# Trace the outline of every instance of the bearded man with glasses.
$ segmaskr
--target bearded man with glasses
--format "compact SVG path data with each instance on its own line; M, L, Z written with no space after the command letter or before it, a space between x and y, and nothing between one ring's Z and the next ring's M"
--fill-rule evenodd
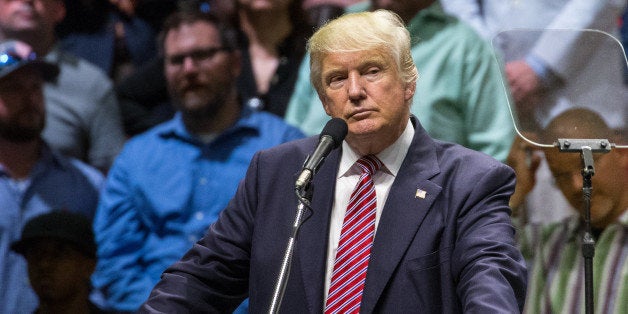
M173 105L177 111L174 118L131 139L114 163L101 198L95 222L95 230L99 260L94 278L95 285L101 288L109 308L116 311L136 311L145 300L167 266L179 259L207 230L233 195L254 153L287 141L304 137L298 129L288 125L278 117L265 112L254 112L242 103L235 83L241 68L237 29L207 12L184 12L169 17L164 26L162 36L165 78Z

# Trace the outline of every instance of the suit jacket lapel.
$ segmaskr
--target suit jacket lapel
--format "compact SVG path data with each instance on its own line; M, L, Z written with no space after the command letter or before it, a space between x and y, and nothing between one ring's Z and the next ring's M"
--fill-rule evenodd
M440 171L438 166L432 140L417 122L417 126L412 144L389 193L376 233L371 255L361 308L361 313L372 313L384 289L416 234L426 215L435 199L441 191L441 187L428 180Z

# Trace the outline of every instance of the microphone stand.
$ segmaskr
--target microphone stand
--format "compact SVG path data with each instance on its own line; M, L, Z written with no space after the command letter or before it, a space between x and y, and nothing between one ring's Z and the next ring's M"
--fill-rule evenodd
M595 174L594 165L593 152L600 153L608 153L611 149L611 145L608 140L604 139L585 140L575 139L558 139L559 150L562 152L580 152L582 159L583 168L581 172L583 180L584 220L584 225L585 229L582 241L582 254L584 259L585 285L585 313L592 314L594 311L593 274L593 259L595 251L595 241L591 234L590 211L590 206L592 190L591 177Z
M301 225L303 216L306 210L311 208L312 189L309 183L302 189L296 188L295 192L299 201L291 235L288 242L281 265L280 272L278 276L270 307L268 313L273 314L278 313L285 290L289 275L292 261L292 257L296 243L296 238Z

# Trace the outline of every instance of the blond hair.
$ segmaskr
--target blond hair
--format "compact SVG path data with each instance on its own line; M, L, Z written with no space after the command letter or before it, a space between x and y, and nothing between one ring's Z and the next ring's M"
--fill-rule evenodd
M393 12L385 10L377 10L373 12L363 12L346 14L327 23L313 34L308 43L308 50L310 54L310 80L317 92L322 92L322 61L326 55L339 52L353 52L369 50L380 50L389 54L395 62L404 82L409 83L418 80L418 72L411 55L411 44L410 35L401 18Z

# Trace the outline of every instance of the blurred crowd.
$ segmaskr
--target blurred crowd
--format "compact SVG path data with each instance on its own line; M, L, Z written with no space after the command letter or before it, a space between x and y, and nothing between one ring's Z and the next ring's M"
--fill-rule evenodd
M548 262L539 252L546 252L548 244L540 240L555 225L579 222L579 191L560 177L579 170L559 168L572 161L562 161L534 143L534 131L551 127L569 100L583 98L613 132L610 138L625 141L628 100L628 73L625 56L617 51L628 46L628 11L625 0L506 1L502 0L96 0L0 0L0 273L0 313L64 313L67 308L86 313L123 313L136 311L146 299L163 271L198 241L228 203L256 151L319 133L328 118L310 80L307 40L320 25L344 13L381 8L392 10L404 20L413 38L412 54L420 74L411 110L432 137L481 151L514 168L519 182L511 202L513 221L521 235L531 277L526 308L528 312L571 312L564 295L580 291L557 288L556 272L570 276L580 271L577 265L564 266L561 255ZM594 226L604 259L596 262L596 271L616 276L596 277L599 285L617 283L617 291L607 288L597 297L603 313L627 313L628 301L617 301L628 292L628 215L625 191L628 186L628 158L625 153L611 152L595 177L599 189L620 212ZM571 242L551 240L555 253L565 249L579 250ZM586 28L618 40L600 44ZM559 36L547 30L579 30ZM236 312L247 311L246 300ZM607 173L615 181L605 182Z

